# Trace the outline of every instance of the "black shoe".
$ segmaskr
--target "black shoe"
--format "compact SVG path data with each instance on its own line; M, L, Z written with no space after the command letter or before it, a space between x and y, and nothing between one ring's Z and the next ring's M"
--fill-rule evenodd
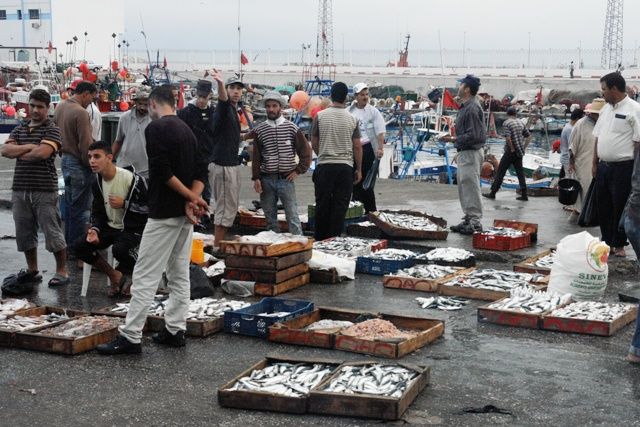
M489 193L482 193L482 196L489 199L496 199L494 191Z
M117 335L119 336L113 341L105 344L101 344L96 347L97 352L104 355L129 354L140 354L142 351L141 344L132 343L121 335Z
M467 235L472 235L477 231L475 226L469 223L470 224L467 224L458 231L460 234ZM480 226L480 230L481 232L481 228Z
M184 331L179 331L174 335L170 334L164 327L161 331L153 334L152 337L153 341L159 344L176 347L183 347L186 343L185 338Z
M517 196L516 200L523 201L528 201L528 196L526 195L522 195L518 197Z
M465 221L464 221L459 224L450 226L450 230L453 232L461 232L462 229L464 229L469 226L469 223Z
M471 223L471 227L473 228L474 232L481 232L483 231L483 227L482 227L481 223L477 222L475 223Z

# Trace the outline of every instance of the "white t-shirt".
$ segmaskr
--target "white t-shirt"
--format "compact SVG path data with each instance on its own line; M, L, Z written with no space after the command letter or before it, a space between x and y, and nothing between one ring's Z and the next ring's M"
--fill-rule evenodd
M93 102L87 106L86 110L89 114L91 122L92 130L92 136L95 141L100 141L102 138L101 134L102 124L102 117L100 112L97 106Z
M597 147L597 155L600 160L608 162L614 162L625 161L634 159L634 141L640 141L640 104L626 96L623 100L614 105L608 103L601 109L600 114L593 131L593 135L598 138Z
M116 166L116 173L114 178L109 181L102 178L102 192L105 205L105 208L108 219L108 225L114 229L123 230L124 228L123 220L124 216L124 208L116 209L112 208L109 203L109 195L112 195L120 197L126 200L133 178L132 172Z
M365 108L359 108L354 104L348 110L354 117L358 119L361 137L361 144L364 145L373 142L377 149L377 135L386 131L385 122L380 112L374 107L370 105L366 105Z

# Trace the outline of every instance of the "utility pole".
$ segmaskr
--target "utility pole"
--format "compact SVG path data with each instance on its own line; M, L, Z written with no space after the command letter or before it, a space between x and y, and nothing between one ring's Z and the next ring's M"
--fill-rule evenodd
M603 40L601 62L601 67L609 70L617 68L622 62L623 44L623 0L608 0L605 21L605 26Z

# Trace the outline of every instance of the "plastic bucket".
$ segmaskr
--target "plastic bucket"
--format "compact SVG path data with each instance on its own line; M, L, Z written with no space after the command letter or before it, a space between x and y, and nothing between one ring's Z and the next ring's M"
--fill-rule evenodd
M581 190L580 182L574 179L569 178L565 178L558 181L558 194L559 202L564 205L573 205L576 201L579 194Z

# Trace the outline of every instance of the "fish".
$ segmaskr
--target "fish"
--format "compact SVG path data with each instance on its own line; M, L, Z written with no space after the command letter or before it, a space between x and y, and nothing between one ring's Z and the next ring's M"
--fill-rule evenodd
M378 212L377 215L381 221L399 228L422 231L441 231L444 229L427 218L421 216L387 212Z
M480 233L483 235L487 235L507 237L515 238L516 237L521 237L527 234L526 232L512 228L506 227L490 227L485 229Z
M379 240L364 239L351 237L335 237L327 240L314 242L313 249L332 254L350 257L361 255L367 255L372 252L372 247L380 243Z
M51 314L47 314L36 316L23 316L17 315L4 319L0 319L0 329L7 331L23 331L34 328L48 325L55 322L68 319L69 317L65 314L49 313Z
M459 310L463 308L469 301L461 298L436 296L438 297L417 297L416 300L420 306L424 309L439 309L445 311L450 311Z
M564 305L568 303L571 298L571 294L559 294L554 292L542 291L533 291L526 289L513 289L510 294L510 297L500 300L488 305L490 309L514 311L533 314L539 314L547 312Z
M367 256L367 258L375 259L392 260L397 260L397 261L410 259L415 258L416 254L415 252L408 250L397 249L387 248L373 253Z
M550 268L553 266L555 254L555 251L552 251L551 254L547 255L536 260L536 261L532 263L530 262L526 264L529 265L536 267L545 268Z
M249 302L223 299L206 298L195 299L190 301L187 316L187 320L203 320L214 319L222 317L226 311L234 311L249 306ZM163 317L165 313L168 297L165 295L156 295L149 309L149 315ZM127 313L129 309L129 303L118 303L110 311L114 313Z
M418 255L415 259L430 261L436 263L439 261L450 262L459 262L467 260L474 257L473 253L463 249L446 247L448 248L437 248L423 254Z
M115 328L123 324L123 319L115 317L105 316L85 316L81 317L75 318L67 322L38 332L40 334L49 336L68 337L79 337L92 335Z
M270 312L265 312L257 314L257 316L270 317L283 317L288 315L292 313L288 312L285 312L283 311L281 312L274 312L268 313Z
M581 302L575 302L560 308L554 310L549 314L552 316L596 321L611 322L621 317L630 311L634 309L634 305L630 304L597 302L591 301L583 301Z
M396 276L416 278L421 279L437 279L454 273L460 269L455 267L450 267L435 265L419 265L417 266L408 268L400 270L393 274Z
M532 283L538 280L542 276L535 274L523 273L504 270L486 269L481 269L457 276L443 285L446 286L455 286L481 289L499 291L509 291L516 288L534 289Z
M411 383L419 377L418 373L409 369L396 365L390 365L373 363L359 366L345 366L320 391L332 393L355 394L373 395L391 397L396 399L400 399Z
M340 329L352 326L355 324L349 321L345 321L329 319L322 319L309 325L304 328L306 330L313 330L336 329Z
M0 299L0 315L9 316L13 315L17 312L25 309L34 307L36 305L25 299L19 299L9 298L7 299Z

